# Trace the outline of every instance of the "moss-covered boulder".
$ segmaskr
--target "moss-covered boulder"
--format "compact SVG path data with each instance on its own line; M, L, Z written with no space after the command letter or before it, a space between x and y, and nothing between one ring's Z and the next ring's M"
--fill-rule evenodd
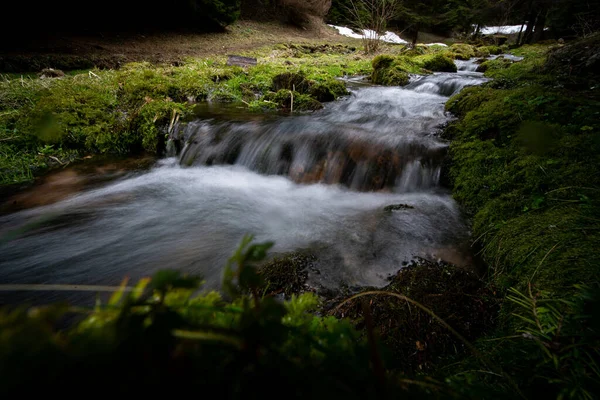
M394 62L396 58L390 55L377 55L372 61L372 66L374 70L378 70L387 68L391 66Z
M310 85L303 72L287 72L286 73L278 74L272 78L272 83L271 87L274 92L277 92L281 90L293 90L300 93L307 93L309 89Z
M344 83L338 80L334 79L330 79L323 82L316 82L312 83L309 90L309 94L315 99L321 102L335 101L339 97L346 95L348 92Z
M450 49L454 54L456 59L464 60L468 60L476 56L476 53L474 47L468 44L460 43L456 43L451 46Z
M492 60L488 60L480 64L477 68L476 72L487 72L488 70L493 71L509 68L513 63L513 61L502 57Z
M314 111L322 108L323 107L321 103L309 95L289 90L281 89L280 91L267 93L264 97L265 100L275 103L278 108L297 111Z
M477 47L475 50L475 56L478 57L488 57L490 56L490 52L487 46L481 46L481 47Z
M423 68L435 72L457 72L457 67L452 59L443 54L436 54L427 57L423 59L422 64Z
M491 46L487 46L487 51L488 49L489 54L494 55L498 55L503 53L504 49L499 46L493 45L489 45Z
M409 83L410 79L405 67L402 64L402 58L397 58L387 55L381 55L376 57L375 57L372 63L373 69L371 80L373 83L387 86L403 86Z

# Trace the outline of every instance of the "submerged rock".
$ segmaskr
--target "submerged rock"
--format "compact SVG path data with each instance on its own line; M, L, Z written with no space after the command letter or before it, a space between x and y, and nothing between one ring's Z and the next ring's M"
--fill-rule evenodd
M395 204L393 205L389 205L384 208L384 211L389 212L400 210L410 209L414 209L414 206L409 205L405 204Z

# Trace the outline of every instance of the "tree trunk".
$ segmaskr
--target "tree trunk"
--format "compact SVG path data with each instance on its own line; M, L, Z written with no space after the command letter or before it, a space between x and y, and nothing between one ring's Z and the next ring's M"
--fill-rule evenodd
M527 27L523 36L522 44L530 44L533 36L533 30L536 23L537 15L533 12L529 14L529 16L527 26Z
M419 28L419 24L416 24L413 31L412 30L411 40L413 48L416 46L418 38Z
M522 45L528 42L532 33L535 22L536 15L534 5L534 0L530 0L528 6L526 18L524 23L527 23L527 26L523 35L520 40L517 44Z
M521 42L522 35L524 26L525 26L526 22L527 21L523 21L523 22L520 29L516 42L517 46L520 46Z
M538 42L544 39L544 33L546 18L548 11L547 6L546 5L540 12L537 18L533 35L533 42Z

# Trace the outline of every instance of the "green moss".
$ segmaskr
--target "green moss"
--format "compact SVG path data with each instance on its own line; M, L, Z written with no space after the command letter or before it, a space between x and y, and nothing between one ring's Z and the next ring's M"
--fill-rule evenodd
M430 315L404 300L384 294L379 294L348 302L336 311L336 315L343 315L353 321L364 333L367 329L365 319L363 303L368 304L373 325L389 352L386 359L388 368L399 369L403 371L428 371L439 365L448 355L465 353L465 345ZM420 259L401 270L391 279L391 283L378 291L399 294L418 302L429 309L471 341L493 326L494 316L497 311L497 302L491 288L486 288L484 282L471 272L445 263L436 263Z
M404 56L394 57L385 55L381 55L374 58L373 63L373 71L371 75L371 81L374 83L389 86L402 86L408 84L410 78L408 74L423 71L411 58Z
M21 79L21 75L0 82L0 144L0 184L28 181L48 168L64 165L82 155L92 153L107 153L130 154L142 151L160 151L161 125L169 123L173 110L182 113L187 112L189 103L207 100L215 102L245 102L252 111L291 106L291 95L280 93L275 102L271 102L275 76L289 90L296 86L294 110L314 110L322 106L315 98L328 102L347 93L343 83L333 78L347 75L371 73L370 60L361 56L347 57L350 48L326 45L337 50L332 55L317 50L313 53L302 51L295 60L301 68L292 68L284 57L272 57L273 53L289 51L267 47L247 55L260 58L257 66L246 70L227 66L223 58L205 59L190 58L175 66L159 66L148 63L130 63L117 70L93 70L91 74L86 73L66 76L60 79L42 80L33 77ZM40 155L39 148L46 149ZM287 76L290 80L280 79Z
M453 61L453 53L450 53L443 49L438 49L434 50L425 50L416 52L412 51L404 51L400 56L394 57L390 55L380 55L374 58L372 63L373 71L371 75L371 79L373 83L390 86L402 86L408 84L409 80L409 74L425 74L433 72L456 72L457 68Z
M304 73L302 71L295 73L287 72L273 76L271 89L276 92L280 90L292 90L296 91L300 93L307 93L310 86L308 81Z
M312 97L321 102L335 101L339 97L346 95L348 92L344 83L338 80L332 79L328 79L327 81L321 82L315 82L310 86L309 93Z
M438 54L428 55L415 58L415 62L419 63L424 68L430 71L437 72L457 72L457 68L455 64L452 59L443 54L439 53Z
M600 262L592 244L598 240L596 223L591 214L598 213L597 167L600 163L600 141L597 133L600 129L594 110L600 109L600 102L585 95L576 95L546 84L546 77L535 73L544 59L544 52L535 51L538 57L495 70L487 69L495 76L510 77L510 85L504 89L497 89L498 82L465 90L447 102L447 108L462 118L448 131L454 139L451 146L452 164L451 173L454 183L454 197L473 214L474 236L480 238L484 257L494 271L496 277L506 285L525 285L532 275L544 289L558 291L598 275L592 266ZM523 52L532 52L528 47Z
M280 108L291 110L293 100L293 111L314 111L322 108L323 107L321 103L313 98L309 95L282 89L275 93L273 92L268 93L264 96L264 100L275 103Z
M259 273L263 279L265 287L265 291L270 294L284 294L287 298L307 291L306 283L309 269L313 267L316 261L316 257L313 254L305 252L293 252L275 258L262 265L259 270Z
M504 47L491 45L486 47L489 54L493 55L497 55L501 54L506 50L503 48Z
M478 46L475 50L475 56L478 57L482 58L489 57L490 55L489 47L483 46L479 47Z
M395 59L394 56L382 54L384 55L379 55L375 57L372 61L372 66L374 71L387 68L391 66Z
M456 58L462 60L468 60L471 58L476 57L476 52L474 47L468 44L460 43L456 43L450 46L450 51L453 52Z

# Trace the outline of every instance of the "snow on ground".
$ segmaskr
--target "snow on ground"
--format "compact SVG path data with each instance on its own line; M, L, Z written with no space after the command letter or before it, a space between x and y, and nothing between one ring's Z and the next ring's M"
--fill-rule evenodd
M521 25L508 25L506 26L491 26L485 27L481 29L481 33L485 35L495 34L499 33L500 34L507 34L518 33L521 29ZM523 30L527 29L524 25Z
M334 28L338 31L338 33L344 36L361 39L364 38L374 39L378 36L376 32L371 30L365 29L362 34L356 33L351 29L347 27L338 26L332 25L327 25ZM408 42L399 37L396 33L388 31L383 35L379 35L379 39L385 42L399 44L407 44ZM424 45L429 46L440 46L447 47L447 45L443 43L430 43Z
M379 40L390 43L403 44L409 43L402 39L396 34L392 32L388 31L383 35L377 35L377 33L371 30L365 29L361 35L355 32L350 28L332 25L328 26L335 28L338 32L340 34L344 36L361 39L363 38L367 38L371 39L379 36Z

